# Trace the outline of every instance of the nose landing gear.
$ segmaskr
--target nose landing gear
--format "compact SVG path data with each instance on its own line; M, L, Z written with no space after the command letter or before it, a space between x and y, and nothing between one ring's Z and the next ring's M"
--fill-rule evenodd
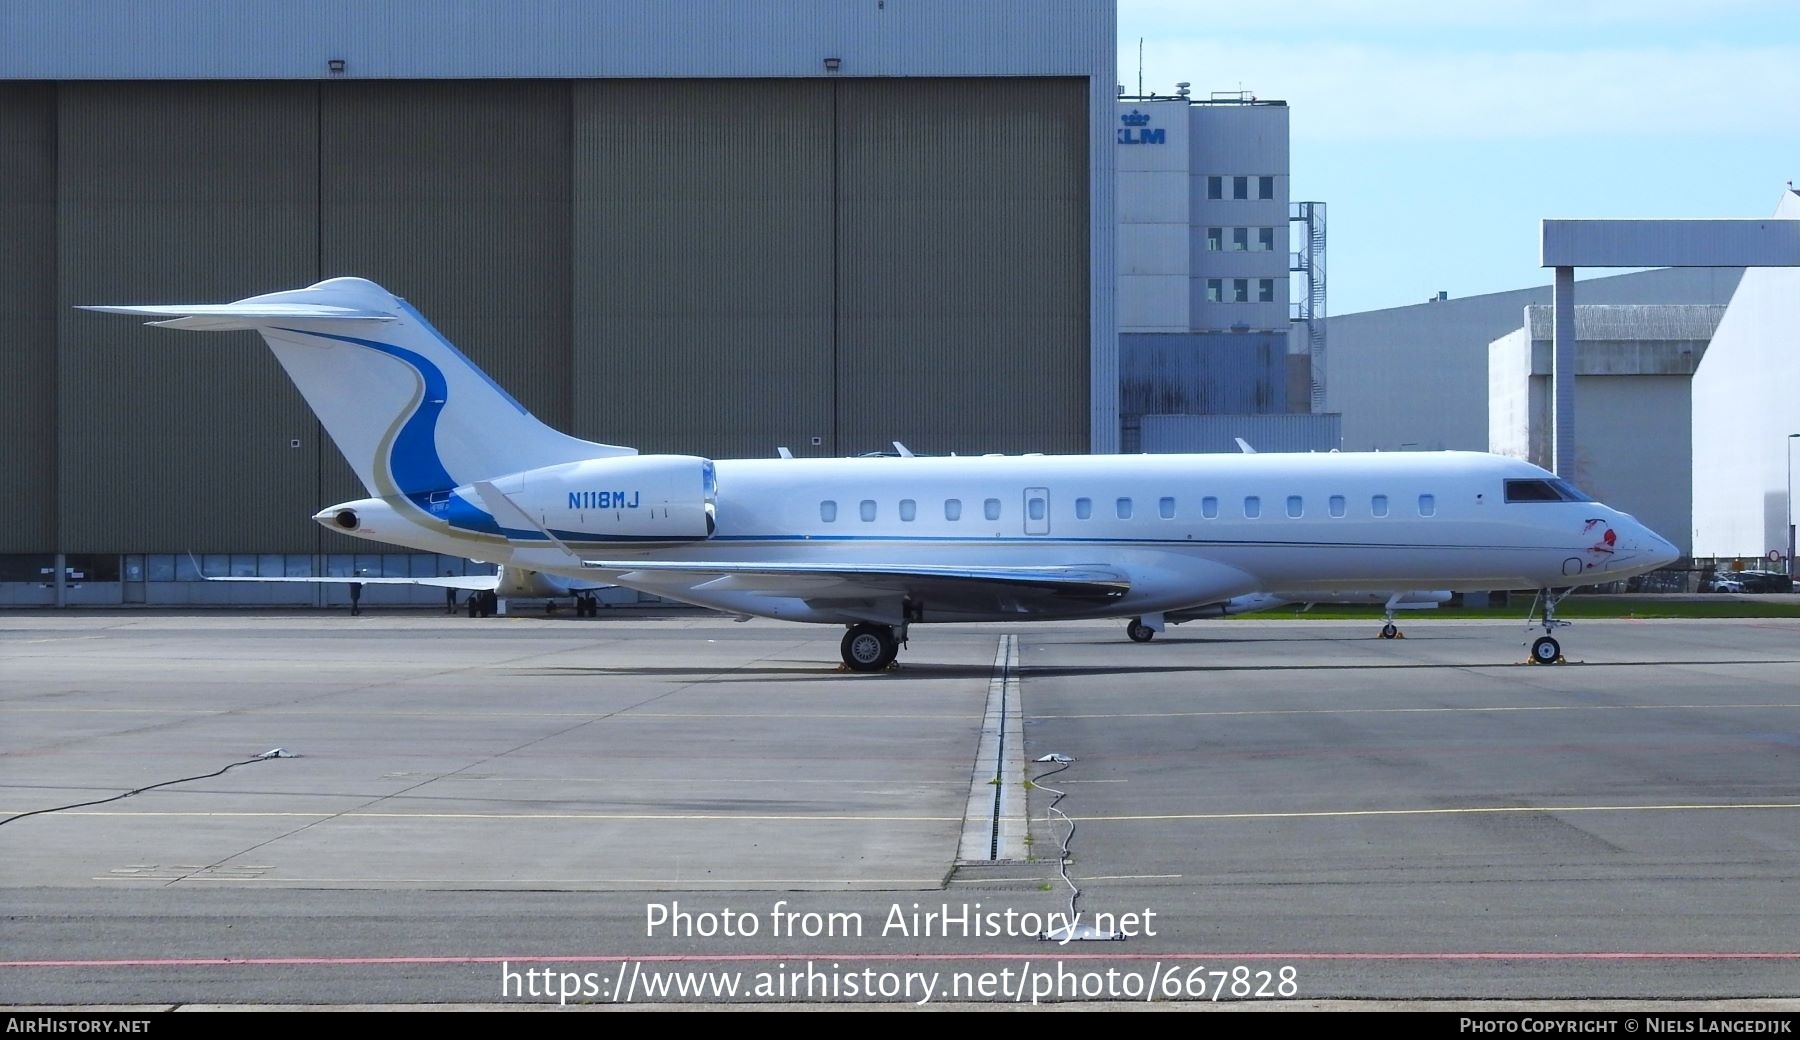
M1540 620L1530 623L1533 627L1541 625L1545 633L1530 644L1530 662L1534 664L1565 664L1559 641L1552 635L1556 629L1572 624L1555 618L1555 608L1573 589L1564 589L1559 592L1552 589L1543 589L1534 602L1534 611L1538 603L1542 602L1542 612Z

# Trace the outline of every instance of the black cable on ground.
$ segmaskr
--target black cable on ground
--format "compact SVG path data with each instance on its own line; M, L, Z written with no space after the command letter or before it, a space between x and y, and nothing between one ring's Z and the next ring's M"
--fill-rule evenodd
M279 757L292 757L278 748L277 751L231 763L216 771L205 774L160 782L142 787L102 799L30 811L14 815L0 821L0 827L28 817L111 803L144 792L173 785L216 777L233 768Z

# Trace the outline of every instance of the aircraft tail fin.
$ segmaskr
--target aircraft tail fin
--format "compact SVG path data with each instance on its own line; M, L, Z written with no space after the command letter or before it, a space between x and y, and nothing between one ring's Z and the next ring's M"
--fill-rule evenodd
M372 496L418 498L518 471L600 457L637 454L634 448L585 441L556 431L534 417L403 300L367 279L345 277L227 304L86 307L81 309L156 318L154 326L201 331L254 330L260 333Z

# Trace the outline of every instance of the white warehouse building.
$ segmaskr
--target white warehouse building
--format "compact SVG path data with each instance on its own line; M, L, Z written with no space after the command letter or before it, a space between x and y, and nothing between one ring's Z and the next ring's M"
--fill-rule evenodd
M1795 458L1800 455L1800 267L1747 268L1693 381L1693 553L1702 556L1760 555L1791 560L1793 553L1793 487ZM1773 216L1800 221L1800 192L1785 190Z

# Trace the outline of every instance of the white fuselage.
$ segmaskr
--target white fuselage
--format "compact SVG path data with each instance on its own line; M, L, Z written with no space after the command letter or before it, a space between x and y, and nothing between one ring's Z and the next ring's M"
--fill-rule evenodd
M495 480L540 527L582 559L976 567L1064 566L1103 569L1128 577L1130 591L1110 603L1018 606L993 595L922 603L908 619L921 622L1136 615L1172 611L1247 593L1421 588L1455 590L1558 588L1623 579L1673 561L1678 551L1630 517L1593 501L1506 501L1506 479L1555 479L1529 463L1479 453L1442 452L717 460L715 490L597 484L592 472L552 468ZM319 513L328 525L335 511L354 507L364 520L359 536L586 579L597 576L543 534L501 526L498 534L459 527L456 514L480 510L480 496L460 487L460 507L434 515L407 500L369 499ZM602 578L719 610L802 621L845 622L868 617L867 611L841 610L788 581L779 588L734 576L706 582L641 573ZM710 537L693 528L678 539L617 539L632 509L712 518ZM638 456L639 466L674 457Z

